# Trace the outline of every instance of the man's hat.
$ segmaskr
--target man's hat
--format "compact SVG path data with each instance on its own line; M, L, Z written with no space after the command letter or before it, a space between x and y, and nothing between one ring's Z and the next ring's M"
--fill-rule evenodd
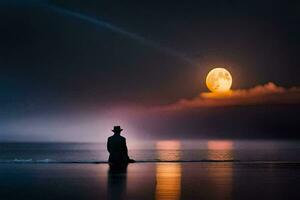
M113 130L111 131L116 132L121 132L123 129L122 130L120 126L114 126Z

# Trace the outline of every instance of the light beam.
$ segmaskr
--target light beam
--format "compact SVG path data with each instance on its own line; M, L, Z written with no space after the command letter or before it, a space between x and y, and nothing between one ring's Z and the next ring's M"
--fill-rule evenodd
M114 32L122 35L127 37L128 38L135 40L142 44L146 46L151 47L161 52L166 54L180 59L190 64L196 64L193 60L182 53L176 51L171 48L164 46L161 45L156 42L153 41L145 38L137 34L130 32L108 22L94 18L90 16L77 12L66 9L52 5L48 4L44 5L49 9L61 14L71 16L90 23L98 26L103 27Z

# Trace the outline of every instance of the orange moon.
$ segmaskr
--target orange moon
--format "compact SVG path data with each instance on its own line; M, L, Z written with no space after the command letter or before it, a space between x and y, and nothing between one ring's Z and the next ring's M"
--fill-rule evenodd
M230 90L232 83L232 77L229 71L224 68L213 68L208 74L206 78L206 84L208 88L211 92L225 92L230 91Z

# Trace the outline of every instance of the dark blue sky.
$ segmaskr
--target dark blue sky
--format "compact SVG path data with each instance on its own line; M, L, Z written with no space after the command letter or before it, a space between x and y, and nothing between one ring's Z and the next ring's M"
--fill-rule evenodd
M41 118L45 121L66 116L75 116L76 119L69 119L74 123L82 118L82 113L103 113L104 109L127 105L149 106L172 103L182 98L192 98L207 90L204 83L205 74L214 66L226 67L234 76L233 89L248 88L272 81L285 88L300 85L298 56L300 41L299 31L300 7L298 1L252 1L222 0L176 2L172 1L152 1L148 2L138 1L116 1L80 0L50 1L41 0L0 2L0 92L0 117L3 129L0 128L0 139L16 139L28 136L21 129L15 129L21 119L22 124L31 127L38 122L32 119ZM43 130L28 130L29 138L40 140L60 139L60 133L53 137L46 137L48 133L39 135ZM187 126L195 127L185 131L194 132L201 126L194 125L206 121L199 115L199 121ZM287 106L285 113L293 113L294 106ZM63 132L55 122L51 127L55 127L57 132ZM192 121L188 115L178 121ZM263 134L264 130L257 126L253 129ZM281 137L281 135L267 133L268 137ZM286 138L295 138L294 133L289 133ZM227 133L222 137L236 137ZM272 111L267 110L267 116L272 116ZM61 139L72 139L72 133L70 137L66 136ZM214 111L218 117L223 115ZM248 108L242 112L248 113ZM191 132L191 137L197 134ZM160 132L156 126L155 131ZM270 119L271 125L274 120Z

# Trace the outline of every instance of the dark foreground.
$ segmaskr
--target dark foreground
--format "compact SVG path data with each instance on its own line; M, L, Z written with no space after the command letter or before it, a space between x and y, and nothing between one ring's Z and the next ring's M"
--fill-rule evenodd
M57 200L64 199L74 200L81 199L86 199L90 200L95 199L126 199L135 200L155 199L159 200L166 199L188 199L192 200L199 199L300 199L300 164L286 163L136 163L128 166L127 172L119 173L110 172L107 164L0 164L0 189L1 199L6 200L18 200L23 199L37 200L53 199Z

